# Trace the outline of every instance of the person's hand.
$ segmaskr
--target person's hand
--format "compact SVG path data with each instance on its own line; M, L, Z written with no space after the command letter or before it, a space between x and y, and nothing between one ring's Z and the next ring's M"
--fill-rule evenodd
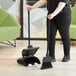
M27 7L27 11L31 11L32 9L31 5L30 7Z
M49 14L47 17L49 18L47 19L51 19L50 20L54 18L53 14Z

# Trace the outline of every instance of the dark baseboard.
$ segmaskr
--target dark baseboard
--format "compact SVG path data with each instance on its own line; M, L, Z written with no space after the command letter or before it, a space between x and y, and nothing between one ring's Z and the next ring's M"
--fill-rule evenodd
M30 38L30 40L46 40L46 38ZM28 38L17 38L17 40L28 40ZM56 38L57 41L61 41L61 39L60 38ZM76 39L71 39L71 41L76 41Z

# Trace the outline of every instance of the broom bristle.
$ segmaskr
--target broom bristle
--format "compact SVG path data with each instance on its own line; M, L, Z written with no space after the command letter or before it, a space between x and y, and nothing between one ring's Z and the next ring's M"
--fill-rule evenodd
M46 69L53 68L52 64L49 62L43 62L42 67L41 65L41 69Z

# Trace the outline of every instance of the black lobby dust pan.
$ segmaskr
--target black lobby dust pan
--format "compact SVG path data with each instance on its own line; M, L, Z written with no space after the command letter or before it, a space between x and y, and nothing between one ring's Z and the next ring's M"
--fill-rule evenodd
M31 45L30 44L30 11L28 11L28 47L27 48L22 50L22 55L23 57L18 59L17 62L19 64L26 66L28 66L28 64L32 64L32 66L35 62L36 63L40 64L40 60L35 56L34 55L37 51L39 48L40 47L34 47Z

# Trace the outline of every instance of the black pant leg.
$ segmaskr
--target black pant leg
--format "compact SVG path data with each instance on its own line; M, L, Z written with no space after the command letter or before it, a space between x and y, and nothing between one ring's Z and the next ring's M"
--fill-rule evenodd
M70 55L70 41L69 28L71 21L71 16L69 12L69 14L63 13L65 14L61 14L57 19L57 26L60 34L63 42L64 54L65 55Z

